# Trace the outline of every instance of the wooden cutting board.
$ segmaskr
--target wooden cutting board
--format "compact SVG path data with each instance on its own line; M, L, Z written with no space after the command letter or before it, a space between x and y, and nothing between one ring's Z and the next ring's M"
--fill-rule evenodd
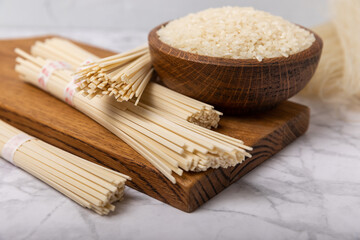
M36 38L4 40L0 42L0 118L14 126L34 136L81 157L119 171L132 177L133 181L127 181L129 186L163 202L186 212L192 212L234 182L288 145L307 130L309 122L309 108L289 101L283 103L274 109L263 113L244 117L235 117L223 116L218 131L227 135L244 140L246 144L253 147L252 157L236 167L225 169L213 169L199 173L184 173L182 177L176 176L177 184L173 184L168 180L141 156L113 134L83 114L48 94L36 88L21 81L14 70L15 60L14 48L19 47L28 52L31 46L37 40L42 40L47 37L40 37ZM112 52L82 44L79 44L100 57L111 56Z

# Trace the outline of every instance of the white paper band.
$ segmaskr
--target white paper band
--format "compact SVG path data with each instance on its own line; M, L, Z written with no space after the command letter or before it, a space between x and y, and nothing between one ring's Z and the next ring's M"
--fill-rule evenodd
M45 90L46 90L47 83L51 76L54 71L60 69L70 69L71 67L68 63L61 61L49 61L43 66L39 74L38 79L38 83L41 88Z
M35 138L24 133L19 133L21 134L16 135L9 139L3 147L2 152L1 150L1 155L4 159L13 164L14 164L13 159L14 155L18 148L26 142Z

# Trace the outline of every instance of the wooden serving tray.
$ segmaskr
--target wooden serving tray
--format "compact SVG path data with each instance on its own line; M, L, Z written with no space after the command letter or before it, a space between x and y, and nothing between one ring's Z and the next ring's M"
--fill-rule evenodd
M34 136L81 157L119 171L132 177L133 181L127 181L129 186L163 202L186 212L192 212L217 194L293 141L307 130L309 122L309 108L289 101L283 103L274 109L260 114L243 117L234 117L224 116L220 123L219 132L244 140L246 144L253 147L252 157L236 167L224 169L213 169L199 173L184 173L182 177L175 176L178 184L173 184L168 180L141 156L121 140L110 132L83 114L43 91L21 81L14 70L15 58L14 48L19 47L29 52L30 46L37 40L43 40L47 37L40 37L36 38L4 40L0 42L0 118L14 126ZM101 57L110 56L112 52L80 44L88 50Z

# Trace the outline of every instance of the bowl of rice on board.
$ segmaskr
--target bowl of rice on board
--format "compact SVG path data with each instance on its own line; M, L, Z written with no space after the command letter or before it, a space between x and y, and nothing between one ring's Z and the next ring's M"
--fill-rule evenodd
M148 37L149 47L153 65L164 85L178 92L213 105L227 114L244 114L269 109L291 97L304 88L314 74L319 61L323 44L319 36L310 30L268 13L251 8L231 7L210 9L165 23L156 27L150 32Z

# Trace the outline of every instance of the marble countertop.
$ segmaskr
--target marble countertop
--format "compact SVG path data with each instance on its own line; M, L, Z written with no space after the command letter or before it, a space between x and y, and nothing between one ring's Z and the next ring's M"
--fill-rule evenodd
M19 169L0 159L0 240L9 239L13 240L18 239L34 240L45 239L167 239L335 239L360 239L360 120L360 116L355 112L336 110L316 101L297 97L293 100L308 105L311 109L311 122L308 132L282 151L251 172L194 212L190 214L182 212L129 188L126 189L126 199L117 205L116 212L110 216L102 217L79 206L45 184ZM59 30L57 34L117 51L125 51L146 41L146 33L134 31L130 32L115 32L80 30ZM0 38L21 37L52 33L52 30L7 29L1 28Z

